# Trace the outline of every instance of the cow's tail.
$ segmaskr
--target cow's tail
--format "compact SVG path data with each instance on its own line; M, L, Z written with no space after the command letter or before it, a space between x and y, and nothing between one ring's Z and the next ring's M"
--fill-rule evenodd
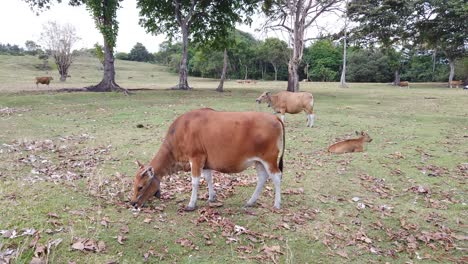
M282 151L279 162L278 166L280 171L283 172L283 160L285 149L285 127L283 122L278 118L282 126L282 141L283 145L282 147Z

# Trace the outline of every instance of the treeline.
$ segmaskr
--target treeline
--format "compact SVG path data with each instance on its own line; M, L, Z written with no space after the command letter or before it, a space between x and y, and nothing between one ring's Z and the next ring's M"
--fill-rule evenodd
M288 76L287 66L290 50L286 42L275 38L270 38L263 40L257 40L251 34L237 30L234 34L234 46L227 50L229 60L227 76L231 79L287 80ZM376 47L361 47L357 45L348 46L347 82L392 82L394 78L394 56L388 52ZM305 48L303 59L299 72L301 80L318 81L339 81L342 68L342 43L329 38L324 38L313 42ZM401 79L414 82L446 82L449 74L448 59L444 57L443 53L434 55L431 51L407 49L399 55L399 59ZM219 78L223 67L223 51L195 44L189 46L188 59L188 69L191 76L210 78ZM149 53L141 43L137 43L130 53L117 53L115 58L127 60L152 62L168 66L173 72L178 72L180 64L182 43L166 41L159 46L159 52L153 54ZM462 79L467 58L457 61L455 79Z

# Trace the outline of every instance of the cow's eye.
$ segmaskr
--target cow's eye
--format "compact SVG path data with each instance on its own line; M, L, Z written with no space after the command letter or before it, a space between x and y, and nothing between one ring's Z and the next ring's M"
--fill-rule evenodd
M138 186L138 191L140 191L144 188L141 186L139 188Z

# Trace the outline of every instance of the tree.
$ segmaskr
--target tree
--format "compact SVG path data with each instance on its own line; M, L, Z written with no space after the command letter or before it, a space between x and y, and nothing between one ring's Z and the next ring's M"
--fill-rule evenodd
M333 44L330 40L324 39L315 42L305 50L304 55L304 62L308 64L311 69L311 78L316 80L323 81L330 81L335 80L341 63L341 54L338 47Z
M191 37L198 42L204 42L215 39L225 35L234 27L235 23L242 20L241 15L245 13L252 13L257 0L222 0L216 1L204 0L200 1L194 0L138 0L138 5L142 18L139 23L146 28L146 30L154 34L166 34L171 38L180 33L182 37L182 53L179 72L179 83L173 88L186 90L190 89L187 78L188 74L187 64L188 62L188 52L189 38ZM251 21L247 15L246 21Z
M68 74L68 70L73 61L72 48L76 43L79 39L77 35L75 27L71 24L67 24L61 25L56 22L50 21L43 25L43 30L41 34L41 39L45 48L49 50L54 60L60 75L60 81L66 81Z
M405 45L415 36L411 32L411 26L414 22L414 17L412 16L414 5L414 0L351 0L348 6L347 12L350 20L360 24L353 30L354 38L362 42L372 45L378 43L382 45L383 51L387 55L392 58L391 65L394 72L394 84L399 86L400 78L401 64L402 54L395 50Z
M275 74L274 80L277 81L278 73L278 67L283 64L288 65L289 50L286 42L276 38L267 38L259 47L260 51L260 55L262 59L269 62L272 66L274 70Z
M25 46L27 50L27 53L33 56L36 56L40 51L40 45L36 44L37 43L31 40L27 40L25 43Z
M104 42L104 72L102 81L97 85L85 88L89 91L101 92L114 91L123 91L127 94L128 90L122 88L115 82L114 49L118 32L117 10L120 8L120 2L123 0L68 0L69 4L73 6L83 5L84 4L94 19L96 26L103 36ZM39 11L45 9L49 9L54 0L23 0L31 6L31 8L36 9ZM62 0L55 0L58 2L62 2Z
M153 55L150 53L148 51L145 46L141 43L137 42L128 55L128 60L135 61L144 62L153 61L154 59Z
M120 2L123 0L86 0L84 2L87 8L95 20L96 26L103 36L104 44L104 72L102 81L98 84L87 88L88 90L97 92L114 91L123 91L127 94L127 90L122 88L115 82L114 49L116 45L118 30L117 11L120 7Z
M347 11L348 1L346 1L346 11L344 15L345 15L345 22L343 32L344 32L343 43L343 60L342 71L340 79L340 87L344 88L348 88L348 86L346 83L346 72L347 52L347 40L348 20L348 16Z
M288 1L276 0L267 0L264 4L263 9L268 18L264 26L265 29L280 30L286 31L289 35L290 42L292 46L292 54L290 57L288 65L288 85L287 90L294 92L299 91L299 77L298 70L302 60L305 41L305 31L323 14L327 12L339 10L342 0L292 0Z
M468 20L468 6L464 0L448 0L444 1L438 0L414 0L417 13L417 20L415 24L415 29L419 31L419 41L428 43L432 46L443 51L449 62L450 71L448 80L450 84L455 74L455 62L456 60L467 56L466 44L468 43L468 27L465 25Z
M355 48L350 50L348 58L348 63L349 61L347 72L349 82L388 82L392 80L391 74L393 73L389 65L388 57L384 55L382 51L370 49L361 49Z

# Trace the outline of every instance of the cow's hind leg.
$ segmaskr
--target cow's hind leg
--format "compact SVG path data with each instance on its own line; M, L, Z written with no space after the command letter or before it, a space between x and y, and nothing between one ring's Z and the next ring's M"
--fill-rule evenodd
M268 173L265 168L264 165L259 162L256 162L255 164L257 172L257 185L255 190L252 196L249 200L246 205L248 207L253 206L256 202L262 190L264 185L268 178Z
M211 170L203 170L203 172L202 172L204 177L207 182L209 194L209 198L208 200L209 202L213 202L216 201L216 194L213 187L212 172Z
M270 173L270 176L274 184L275 190L275 197L274 206L276 209L280 209L281 199L281 179L282 175L279 171L275 173Z
M304 110L306 112L307 116L307 127L313 127L314 123L315 115L313 112L313 101L311 101L309 105L308 104Z

